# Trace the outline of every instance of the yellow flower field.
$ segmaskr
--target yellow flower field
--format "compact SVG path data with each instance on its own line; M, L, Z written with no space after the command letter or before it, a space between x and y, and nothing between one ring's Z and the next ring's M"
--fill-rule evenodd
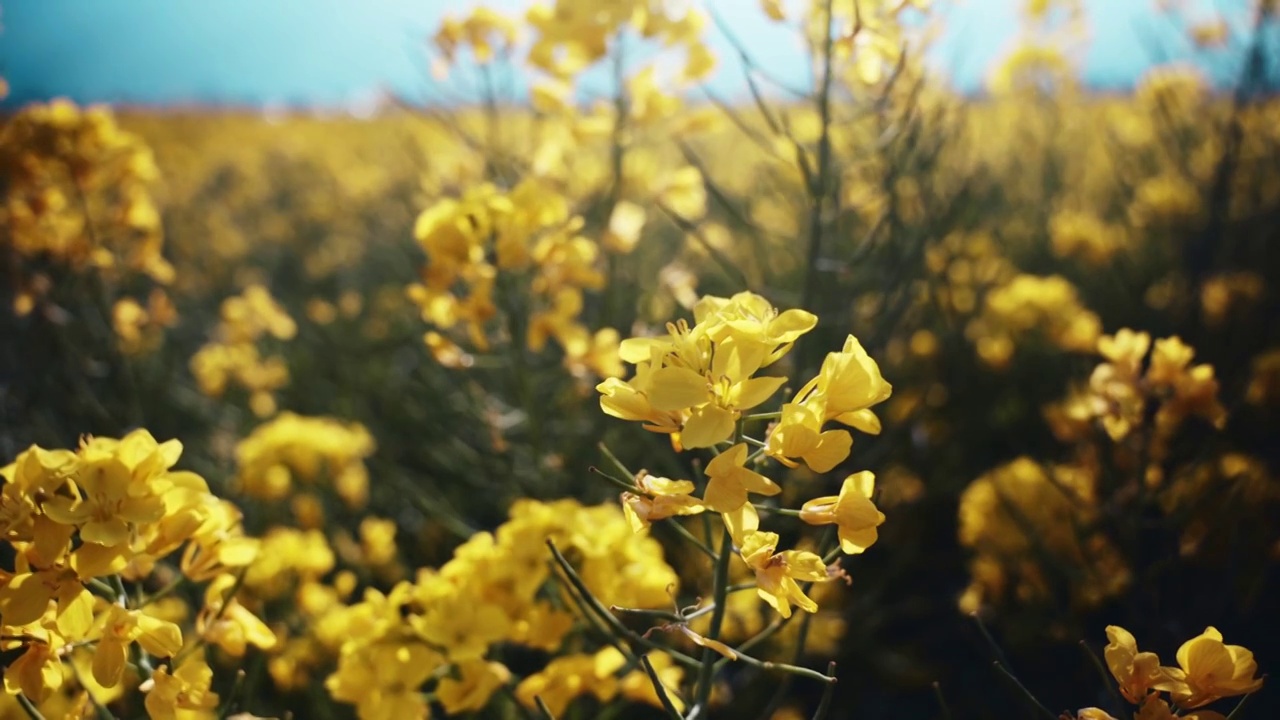
M763 1L742 6L793 33L815 67L812 87L788 88L733 37L739 56L716 56L706 38L731 31L716 13L660 0L555 0L515 14L481 7L449 16L429 40L442 72L523 73L530 92L439 108L389 102L376 116L81 107L66 99L28 105L0 121L0 650L2 718L865 718L1266 719L1280 712L1264 678L1280 653L1273 611L1280 599L1280 236L1280 106L1266 70L1276 3L1258 4L1236 87L1215 88L1191 65L1156 67L1128 94L1094 94L1075 80L1065 54L1083 9L1074 2L1025 2L1025 35L979 98L958 96L920 60L934 22L928 0ZM701 92L712 71L742 76L741 98ZM1239 28L1196 24L1187 40L1212 50ZM604 70L614 80L604 97L584 78Z

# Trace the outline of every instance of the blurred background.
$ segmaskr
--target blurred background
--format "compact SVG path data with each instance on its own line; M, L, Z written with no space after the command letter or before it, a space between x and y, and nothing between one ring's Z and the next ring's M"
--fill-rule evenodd
M595 384L631 372L617 357L617 339L658 333L702 296L753 290L780 308L803 307L821 319L788 360L795 377L808 377L854 333L894 386L878 437L858 437L850 458L829 474L786 471L784 503L831 493L851 471L874 470L886 519L877 546L846 563L853 584L833 588L801 636L781 634L766 652L820 669L832 657L841 669L833 718L1036 717L991 664L998 659L1053 713L1111 702L1109 691L1081 641L1100 654L1107 624L1122 624L1164 659L1210 624L1256 653L1261 673L1280 666L1280 513L1280 172L1280 28L1272 0L942 0L625 2L607 13L579 3L282 0L217 2L3 0L0 265L0 454L6 462L31 444L70 448L84 433L117 437L138 426L184 443L183 463L243 507L250 532L307 531L321 549L297 549L297 581L333 585L344 570L377 589L444 562L466 537L499 526L517 497L613 502L615 490L589 473L604 440L627 466L687 477L693 467L659 436L601 414ZM226 661L249 669L260 715L292 710L297 718L349 716L323 694L334 661L307 633L319 620L264 589L257 606L286 640L279 650ZM441 212L479 218L510 202L486 260L437 287L449 246L419 217ZM743 670L727 679L723 717L809 717L819 692L799 681L780 690ZM394 558L373 561L370 517L395 524ZM667 557L690 589L698 585L698 559L670 544ZM1266 687L1238 717L1280 717L1280 700ZM743 637L764 623L757 608L739 618ZM1155 343L1118 339L1126 327ZM570 717L594 717L588 699Z

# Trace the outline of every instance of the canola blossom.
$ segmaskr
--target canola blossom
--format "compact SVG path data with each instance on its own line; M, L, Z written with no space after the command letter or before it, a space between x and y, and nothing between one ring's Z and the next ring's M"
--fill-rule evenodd
M386 96L357 113L83 107L63 98L26 105L0 119L0 307L0 580L0 716L38 718L354 717L366 720L478 717L844 718L871 714L998 718L1028 712L1074 720L1245 720L1271 712L1265 674L1278 648L1264 631L1280 544L1274 448L1280 405L1277 267L1269 254L1280 209L1280 124L1269 71L1277 3L1256 2L1237 18L1166 2L1153 9L1197 56L1237 79L1171 60L1150 69L1129 92L1095 93L1078 65L1092 19L1079 0L1026 0L981 96L960 97L927 61L951 15L931 0L763 0L732 7L667 0L545 0L515 11L480 4L447 11L423 37L428 106ZM993 666L974 668L962 637L988 644ZM778 43L740 32L739 15L759 19ZM800 80L772 62L779 51L813 70Z

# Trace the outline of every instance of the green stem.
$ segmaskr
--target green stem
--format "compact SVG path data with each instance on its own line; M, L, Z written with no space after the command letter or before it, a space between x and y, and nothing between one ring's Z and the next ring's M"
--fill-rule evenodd
M684 539L691 543L699 550L713 560L713 562L717 561L718 557L717 553L709 546L700 540L674 518L669 518L669 522L665 523L665 527L670 527Z
M44 717L32 702L24 694L20 693L16 695L18 702L24 711L31 720L45 720Z
M603 478L624 491L636 494L643 494L635 485L614 476L595 466L591 466L587 470Z
M800 517L801 510L775 507L769 505L757 503L752 504L759 511L776 515L791 517Z
M940 684L937 680L932 683L932 688L942 713L942 720L952 720L952 714L943 694Z
M631 630L624 625L593 595L579 576L550 538L545 542L550 549L556 564L580 596L587 610L593 612L608 628L614 635L646 648L665 652L678 662L691 668L698 667L699 663L696 659L672 649L667 648Z
M231 712L238 703L240 695L243 691L246 678L246 672L242 669L237 672L233 685L224 705L218 715L218 720L225 720L230 716Z
M664 709L672 720L682 720L682 716L669 697L666 688L661 681L657 673L647 655L641 657L641 662L653 685L656 693Z
M634 478L635 474L624 465L608 447L603 441L596 445L606 459L625 477Z
M1236 720L1239 713L1251 695L1252 694L1245 694L1240 700L1226 718L1226 720Z
M729 584L728 580L730 559L733 552L733 541L727 526L723 531L718 561L715 566L714 583L714 609L706 637L719 642L727 606L726 600ZM710 648L704 648L698 680L696 701L694 712L700 715L706 712L710 700L718 653Z
M995 670L1016 690L1020 693L1030 706L1034 708L1039 715L1049 720L1057 720L1058 716L1056 715L1040 702L1010 671L997 661L992 664Z
M110 576L110 584L115 595L116 603L122 607L127 607L128 601L128 594L124 586L122 578L117 574Z
M829 684L834 684L837 679L833 676L824 674L818 671L793 664L764 661L744 654L738 653L735 659L762 670L775 670L820 681Z
M829 715L831 708L834 694L836 662L832 661L828 665L827 674L831 677L831 681L825 687L820 703L813 716L812 720L824 720Z

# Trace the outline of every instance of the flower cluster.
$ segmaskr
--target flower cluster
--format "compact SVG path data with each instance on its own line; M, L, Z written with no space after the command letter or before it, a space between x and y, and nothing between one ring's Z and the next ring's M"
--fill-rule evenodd
M1212 364L1191 364L1195 351L1175 336L1152 342L1149 334L1125 328L1113 335L1100 337L1097 350L1108 361L1098 365L1090 377L1087 392L1073 397L1052 412L1059 436L1068 439L1079 436L1079 431L1097 418L1112 441L1120 442L1141 429L1147 449L1146 479L1149 484L1159 484L1162 478L1161 465L1168 455L1172 439L1188 418L1199 417L1221 430L1228 416L1218 397L1219 386Z
M19 281L14 299L14 311L25 316L58 280L51 273L58 269L80 272L91 269L108 279L116 280L140 273L163 285L173 280L174 269L162 256L163 239L159 214L150 195L158 173L149 148L140 138L119 128L112 113L104 107L80 108L67 99L27 106L0 127L0 184L5 188L0 213L0 249L19 266L13 269Z
M641 608L662 607L677 581L656 540L635 535L615 506L585 507L573 500L552 502L520 501L512 507L510 519L494 532L474 534L439 570L422 569L414 581L400 582L386 594L369 589L360 603L336 608L316 621L317 631L338 639L338 668L325 682L334 699L355 705L360 718L426 717L427 707L421 687L434 684L432 696L449 715L484 709L495 692L513 680L513 673L500 661L506 646L519 646L557 655L575 629L574 615L562 609L576 591L553 582L546 546L550 543L574 563L576 575L591 595L605 603ZM643 672L620 661L616 650L605 650L594 656L569 653L551 660L544 669L519 681L513 692L531 710L539 698L559 712L577 695L592 693L604 701L619 696L658 705L654 690L644 691ZM650 656L655 666L664 667L673 685L681 675L661 653Z
M625 28L632 28L642 37L656 39L665 46L685 48L687 56L685 75L699 77L707 72L703 69L711 60L708 49L700 41L701 31L706 22L705 16L686 5L665 0L623 0L603 8L588 0L555 0L551 5L538 3L527 14L526 19L535 34L534 42L529 53L529 63L557 79L570 79L605 57L609 49L610 39Z
M1257 667L1252 652L1242 646L1225 644L1221 633L1213 627L1207 627L1202 634L1183 643L1176 653L1177 666L1162 666L1156 653L1139 651L1135 636L1120 626L1107 626L1106 633L1109 642L1105 649L1105 659L1124 699L1138 708L1134 715L1135 720L1172 720L1177 717L1198 720L1224 720L1222 713L1202 708L1220 699L1250 694L1262 686L1264 680L1256 677ZM1117 720L1097 707L1080 710L1079 717L1083 720Z
M1252 478L1251 464L1238 455L1227 455L1212 463L1174 468L1169 481L1171 447L1189 418L1196 417L1221 430L1227 415L1218 398L1218 385L1211 364L1192 365L1194 351L1176 336L1152 342L1149 334L1126 329L1098 338L1097 351L1106 360L1095 367L1086 384L1044 410L1050 429L1059 440L1072 444L1073 458L1066 463L1044 464L1024 456L980 476L961 494L959 540L974 553L970 561L971 583L959 604L971 612L985 604L1069 596L1074 604L1089 608L1124 591L1131 582L1130 558L1121 553L1115 532L1103 520L1104 506L1137 512L1147 491L1167 518L1181 518L1181 543L1188 551L1202 544L1205 532L1201 510L1213 478ZM1109 465L1127 472L1121 484L1104 483ZM1263 497L1264 482L1242 482L1241 490Z
M525 338L509 337L538 353L553 338L563 352L566 366L601 377L621 373L616 354L617 332L607 328L592 333L581 321L585 292L602 289L605 279L599 245L580 234L584 221L571 215L565 198L532 179L506 193L487 183L470 189L462 198L441 200L418 217L414 235L428 259L421 271L421 282L409 287L409 297L419 306L423 319L434 327L424 338L436 359L449 366L466 366L471 357L443 333L461 327L470 346L482 352L491 349L492 323L504 308L507 313L528 312ZM502 294L525 282L531 308L504 307Z
M117 300L112 309L112 326L119 341L121 351L128 355L139 355L155 350L162 340L164 329L173 326L178 320L177 311L168 294L162 288L154 288L149 294L145 305L130 296Z
M368 431L357 423L345 423L326 417L310 417L284 412L254 430L236 446L238 487L246 495L268 501L278 501L289 497L296 481L311 485L321 480L331 483L334 491L350 508L362 508L368 500L369 484L368 472L363 460L375 451L375 443Z
M975 612L985 604L1040 601L1053 597L1066 597L1076 606L1091 607L1125 589L1131 581L1130 572L1113 543L1094 527L1100 510L1095 476L1085 468L1069 465L1045 466L1028 457L1020 457L977 478L962 493L959 506L959 542L974 553L970 561L971 582L958 603L965 612Z
M634 485L621 499L634 528L640 530L661 519L710 511L719 513L738 555L755 579L758 595L783 616L790 617L793 603L811 613L819 608L799 584L828 580L827 560L812 551L779 549L780 534L761 530L752 495L775 496L782 487L752 467L764 455L792 468L803 462L816 472L827 472L847 458L853 439L847 429L826 429L832 422L869 433L879 433L879 421L869 408L889 397L891 388L857 340L850 335L842 351L828 354L818 375L805 384L779 412L762 415L776 420L764 441L752 440L757 449L752 455L743 432L744 423L755 418L745 413L763 404L789 380L784 376L756 375L784 358L795 342L816 325L817 317L802 310L777 311L761 296L744 292L729 298L705 296L694 307L694 326L682 320L668 325L667 337L628 339L621 344L621 357L637 366L632 380L607 379L598 386L603 412L621 419L641 422L647 430L670 435L674 449L712 448L716 453L703 470L706 480L701 499L694 496L694 482L635 474ZM813 499L796 513L807 524L836 526L842 551L858 554L874 543L884 517L871 502L875 476L866 471L847 477L838 495Z
M1125 229L1121 226L1105 222L1091 212L1068 210L1060 210L1050 219L1049 230L1053 251L1059 257L1079 257L1091 265L1102 266L1126 243Z
M152 718L172 718L178 709L215 709L219 697L209 691L211 672L198 652L207 643L233 655L243 655L248 644L270 649L276 641L269 628L236 602L237 577L257 557L258 543L241 532L239 510L211 494L204 480L193 473L174 469L183 448L175 439L161 444L143 429L119 439L85 438L75 451L30 448L0 471L1 530L13 553L14 568L0 571L0 615L3 619L3 649L17 655L5 670L5 690L39 705L64 690L85 698L91 686L105 690L141 684L148 713ZM189 632L164 617L165 596L183 582L207 583L205 601ZM153 658L167 660L168 666L153 667ZM88 653L87 677L79 668ZM156 582L170 583L152 592Z
M276 355L263 356L258 346L258 341L266 335L283 342L292 339L298 331L295 322L262 285L250 285L239 295L224 299L221 309L221 320L214 333L215 339L199 349L190 361L190 368L202 392L210 397L221 397L231 385L240 387L249 393L249 407L259 418L275 414L277 407L273 392L289 383L289 372L283 358Z
M966 329L967 334L975 339L980 357L994 367L1007 367L1015 349L1017 338L1036 332L1054 347L1075 352L1091 352L1101 331L1101 319L1082 304L1076 288L1065 278L1058 276L1043 277L1021 273L1004 285L994 288L987 294L983 311Z

